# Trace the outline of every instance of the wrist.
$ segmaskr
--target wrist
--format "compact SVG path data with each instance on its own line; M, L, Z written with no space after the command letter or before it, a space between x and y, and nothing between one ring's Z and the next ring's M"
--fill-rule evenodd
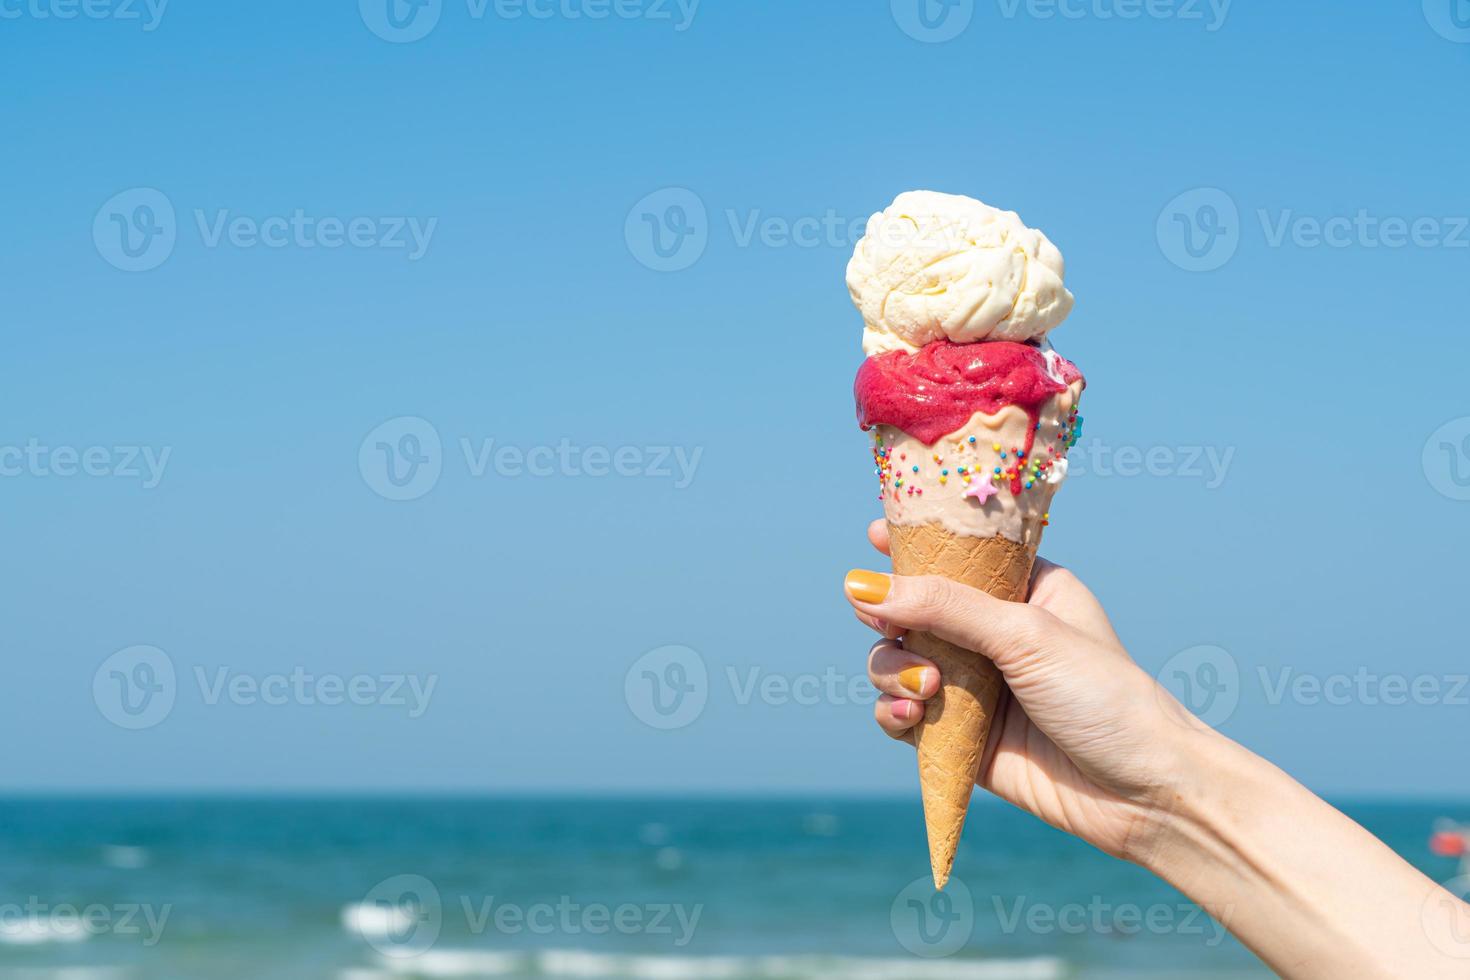
M1190 717L1182 736L1173 740L1172 777L1160 788L1146 845L1130 856L1138 864L1189 894L1209 894L1201 879L1224 874L1238 876L1249 871L1243 866L1237 823L1232 815L1251 811L1265 795L1251 763L1260 761L1230 740Z

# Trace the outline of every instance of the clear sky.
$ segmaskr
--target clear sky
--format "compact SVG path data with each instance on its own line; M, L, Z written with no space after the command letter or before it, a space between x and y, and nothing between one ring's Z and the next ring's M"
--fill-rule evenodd
M848 567L873 564L862 529L880 510L850 395L861 329L842 282L855 224L911 187L966 193L1017 211L1062 248L1078 306L1053 339L1089 376L1082 464L1057 501L1044 550L1096 587L1140 662L1216 692L1197 706L1223 729L1326 792L1462 795L1470 699L1464 606L1470 487L1470 401L1462 377L1470 328L1470 12L1442 3L967 0L961 3L618 0L247 3L0 0L1 327L6 362L0 394L5 684L0 685L1 788L914 791L911 755L875 731L861 681L870 635L851 618L839 588Z

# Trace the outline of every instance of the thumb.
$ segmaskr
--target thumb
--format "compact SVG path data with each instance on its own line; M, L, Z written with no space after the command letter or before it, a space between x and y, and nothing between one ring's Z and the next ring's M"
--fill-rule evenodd
M949 642L989 658L1002 668L1038 651L1060 624L1044 611L1024 603L1001 600L975 588L938 576L894 576L854 569L844 583L851 603L860 611L903 628L931 633Z

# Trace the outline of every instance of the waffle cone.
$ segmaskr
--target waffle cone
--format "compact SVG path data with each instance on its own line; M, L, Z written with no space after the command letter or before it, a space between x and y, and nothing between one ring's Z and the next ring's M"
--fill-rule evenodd
M942 889L949 879L989 732L1004 682L991 661L925 632L911 632L904 639L905 648L936 663L941 674L942 690L926 704L925 716L915 730L921 788L935 888ZM901 575L938 575L975 587L1003 600L1025 601L1040 534L1028 535L1031 543L1024 545L999 536L984 538L957 535L937 523L911 526L889 525L894 571Z

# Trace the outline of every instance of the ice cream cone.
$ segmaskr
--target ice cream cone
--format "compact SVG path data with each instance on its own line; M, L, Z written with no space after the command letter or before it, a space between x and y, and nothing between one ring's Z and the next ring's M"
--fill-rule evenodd
M915 730L921 788L932 870L936 888L943 889L950 875L978 771L1004 682L990 660L927 633L915 632L904 637L905 648L937 664L943 687L926 705L925 716ZM999 537L981 538L958 535L938 524L889 527L894 571L902 575L937 575L956 580L1005 600L1024 601L1037 548Z
M1053 350L1047 337L1074 308L1061 253L1043 233L1024 224L1018 215L964 196L918 191L905 193L871 218L847 268L846 285L864 321L863 364L853 385L859 425L873 433L873 454L896 574L944 576L1008 601L1026 601L1032 567L1053 495L1068 474L1067 454L1081 433L1077 404L1085 383L1078 368ZM988 658L917 631L906 636L905 648L937 664L943 683L915 731L934 884L942 889L950 877L971 796L1005 682Z

